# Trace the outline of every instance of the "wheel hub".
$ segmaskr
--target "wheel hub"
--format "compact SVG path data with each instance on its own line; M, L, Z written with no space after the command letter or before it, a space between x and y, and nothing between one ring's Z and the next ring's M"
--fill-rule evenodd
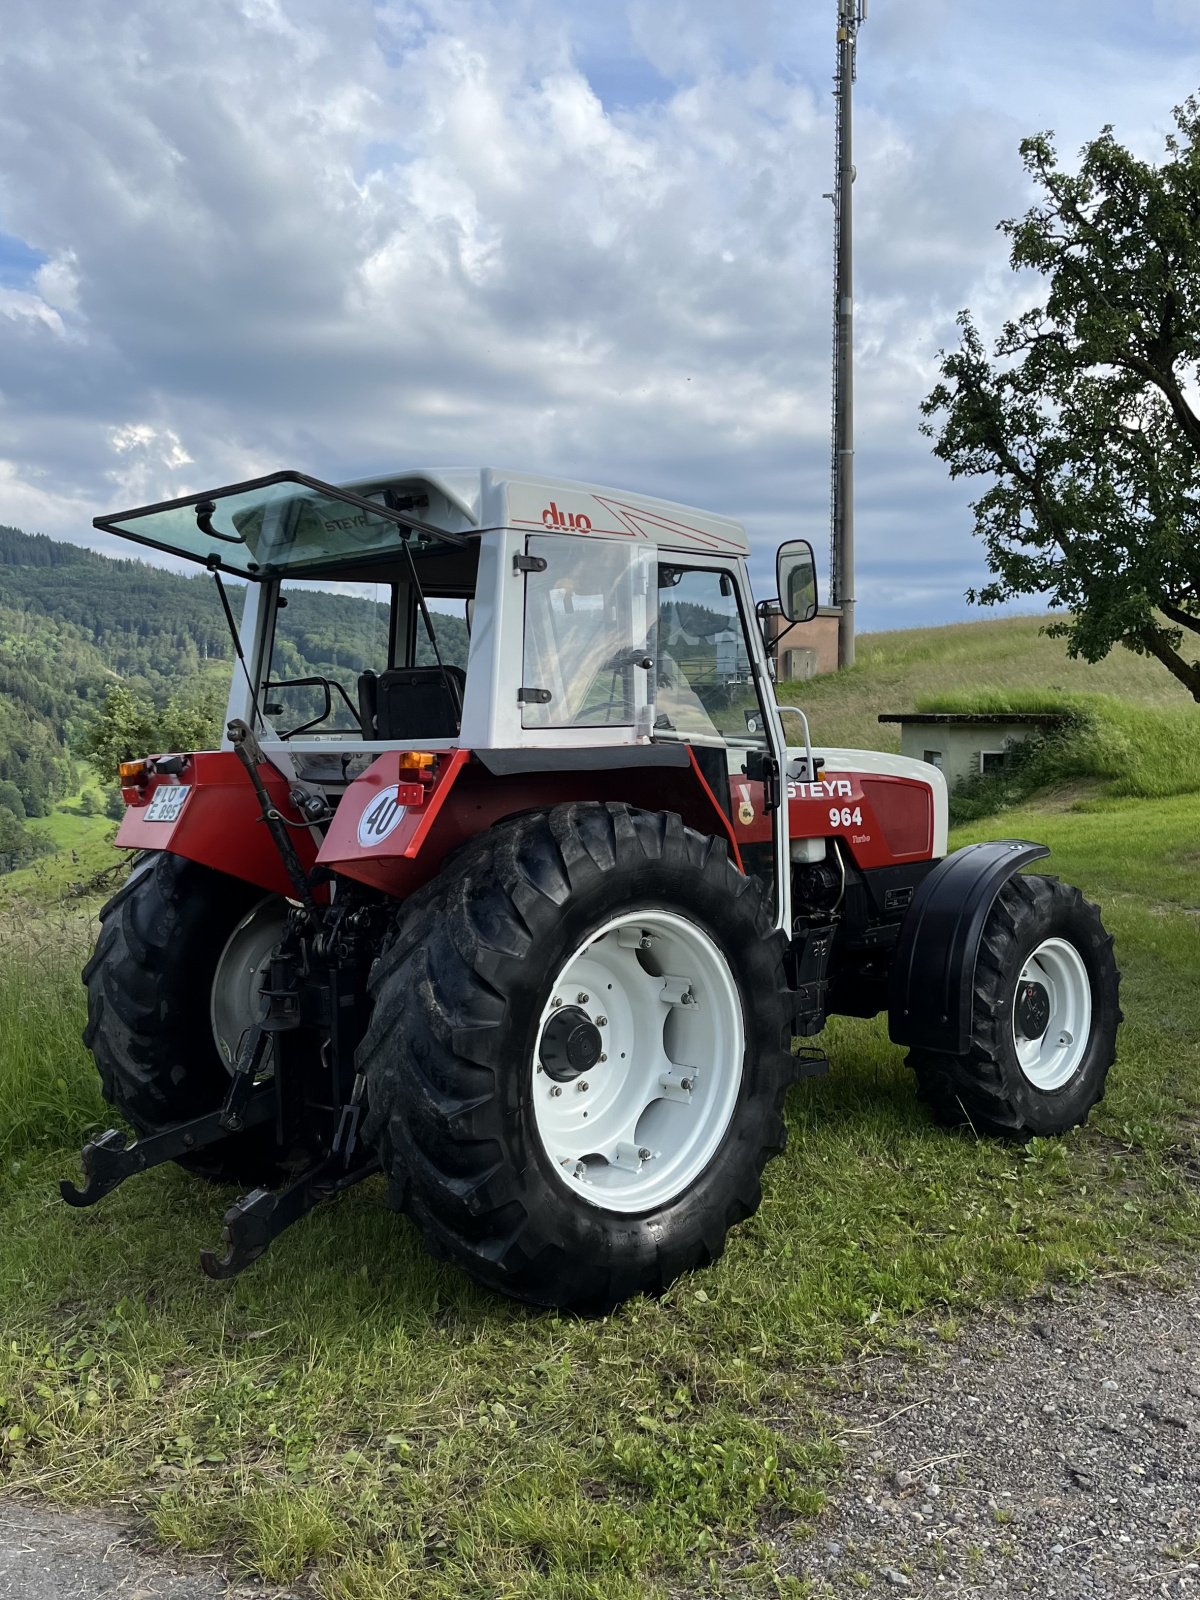
M650 907L620 915L597 929L570 954L549 988L528 1069L535 1132L553 1173L580 1201L614 1213L642 1213L673 1200L700 1178L716 1154L732 1118L742 1083L745 1037L741 997L727 958L714 938L679 911Z
M1018 1031L1027 1040L1038 1040L1045 1034L1050 1018L1052 1007L1049 993L1045 985L1037 981L1027 980L1020 985L1017 998L1016 1021Z
M227 1071L232 1071L242 1040L248 1029L260 1020L262 1012L261 988L267 964L285 931L288 913L287 902L277 896L266 896L235 927L218 959L212 983L210 1013L213 1041ZM274 1049L272 1044L268 1049L258 1076L265 1079L273 1069Z
M1057 1092L1069 1083L1087 1053L1093 1011L1090 975L1079 951L1071 941L1056 935L1043 940L1025 959L1013 993L1011 1026L1018 1063L1026 1079L1040 1092Z
M577 1006L568 1006L554 1011L543 1030L540 1057L545 1073L558 1083L570 1082L582 1076L599 1062L603 1049L603 1040L600 1030L583 1009Z

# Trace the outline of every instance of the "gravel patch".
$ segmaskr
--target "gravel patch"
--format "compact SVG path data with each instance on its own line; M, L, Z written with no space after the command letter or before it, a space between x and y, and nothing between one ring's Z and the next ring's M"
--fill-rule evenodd
M0 1600L151 1600L250 1600L292 1600L284 1592L255 1584L233 1584L209 1562L183 1558L171 1559L136 1546L127 1526L106 1515L68 1512L59 1508L15 1502L0 1502Z
M811 1542L780 1547L780 1569L809 1579L815 1595L1035 1596L1042 1600L1121 1600L1130 1595L1200 1596L1200 1283L1174 1293L1119 1285L1072 1293L1004 1318L992 1317L964 1324L950 1343L930 1334L931 1351L918 1360L892 1355L864 1359L836 1374L843 1387L830 1407L840 1422L847 1465Z

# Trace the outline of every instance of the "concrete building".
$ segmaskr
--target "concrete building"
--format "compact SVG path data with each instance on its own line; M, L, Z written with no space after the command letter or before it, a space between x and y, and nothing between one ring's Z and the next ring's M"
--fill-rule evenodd
M778 608L778 601L772 601L763 608L763 619L768 648L774 650L775 640L779 641L777 680L781 682L806 679L822 673L837 671L838 666L838 628L840 608L820 605L816 617L806 624L789 624Z
M909 713L879 715L879 723L897 723L901 729L901 754L928 762L942 770L950 787L965 777L1002 770L1013 745L1062 725L1065 717L1057 713Z

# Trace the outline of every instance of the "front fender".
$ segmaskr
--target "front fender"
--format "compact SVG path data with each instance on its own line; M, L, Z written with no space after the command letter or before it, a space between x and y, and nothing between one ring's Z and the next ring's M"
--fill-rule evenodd
M889 1033L893 1042L913 1048L961 1055L969 1048L973 987L977 955L987 917L1003 884L1024 866L1051 853L1046 846L1022 840L997 840L967 846L946 857L921 883L901 927L891 967L889 990Z

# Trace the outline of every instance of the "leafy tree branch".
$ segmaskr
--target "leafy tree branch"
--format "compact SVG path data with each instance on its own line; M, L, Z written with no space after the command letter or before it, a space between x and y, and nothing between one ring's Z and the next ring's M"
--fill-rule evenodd
M1052 630L1066 636L1070 653L1095 662L1118 643L1158 660L1200 701L1200 665L1184 653L1184 637L1200 633L1200 182L1200 103L1194 97L1175 110L1176 128L1158 165L1135 158L1106 127L1083 151L1076 171L1061 168L1049 134L1024 140L1021 157L1040 198L1023 217L1002 223L1014 271L1039 273L1046 283L1043 301L1004 323L989 352L970 312L960 314L960 347L940 357L940 381L922 405L923 429L953 476L992 480L972 508L992 577L972 598L983 604L1040 594L1065 616Z

